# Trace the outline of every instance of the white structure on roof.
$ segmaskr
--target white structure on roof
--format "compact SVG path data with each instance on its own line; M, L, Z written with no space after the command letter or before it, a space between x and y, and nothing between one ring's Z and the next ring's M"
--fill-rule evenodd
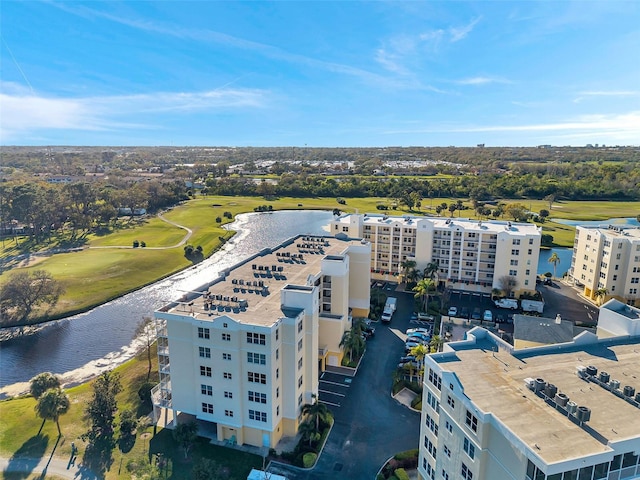
M362 238L371 242L371 270L374 276L394 276L401 273L403 261L414 260L418 270L423 270L431 261L439 264L438 280L454 290L489 293L495 288L501 289L501 277L513 277L515 281L514 296L524 292L534 292L535 288L541 236L541 230L534 224L502 221L483 221L455 218L415 217L409 216L400 217L368 214L348 214L335 218L330 225L331 235L344 234L352 238Z
M640 309L625 304L615 299L612 299L600 307L597 328L597 336L603 338L617 336L640 336Z
M607 293L606 298L613 297L631 305L640 305L640 228L620 228L612 226L606 228L577 226L575 236L571 267L568 274L575 284L582 287L584 296L594 300L601 300L595 293L602 289L606 289Z
M160 382L152 391L155 419L169 425L182 413L216 425L217 440L273 448L283 435L296 436L302 404L311 403L318 392L318 374L327 365L340 365L343 355L340 343L344 332L351 328L352 316L368 316L370 275L369 268L370 246L368 242L322 237L299 236L272 249L268 249L223 272L221 277L196 292L191 292L155 312L158 334L158 350Z
M445 344L446 352L426 356L423 386L421 433L419 444L419 474L421 479L554 480L613 480L634 479L640 477L640 398L639 355L640 337L624 337L601 339L585 331L568 343L517 350L482 328L475 328L467 333L467 340Z

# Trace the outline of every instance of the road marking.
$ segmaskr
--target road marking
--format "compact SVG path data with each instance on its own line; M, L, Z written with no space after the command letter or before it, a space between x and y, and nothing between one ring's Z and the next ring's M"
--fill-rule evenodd
M325 380L319 380L319 382L322 382L327 383L333 385L339 386L346 387L348 388L350 385L342 383L333 382Z
M319 389L318 391L322 393L344 397L347 395L339 393L338 393Z
M325 401L323 400L321 400L322 403L328 405L336 407L340 407L342 405L334 403Z

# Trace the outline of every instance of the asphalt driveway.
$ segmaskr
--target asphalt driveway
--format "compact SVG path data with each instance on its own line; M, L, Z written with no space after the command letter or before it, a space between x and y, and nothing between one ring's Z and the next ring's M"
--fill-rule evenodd
M395 401L391 396L392 375L404 350L404 341L395 333L409 328L409 319L413 309L413 295L409 293L385 292L398 298L398 306L391 323L387 325L376 323L376 336L368 341L366 353L358 373L347 387L338 386L341 381L336 381L335 374L325 374L323 380L332 381L338 385L321 382L319 389L344 394L338 401L339 407L330 405L331 397L321 391L320 399L325 399L334 416L335 422L331 433L315 468L309 471L285 468L270 468L271 472L285 474L292 480L324 480L340 478L356 480L371 480L386 460L398 452L417 448L419 443L420 414L412 411Z

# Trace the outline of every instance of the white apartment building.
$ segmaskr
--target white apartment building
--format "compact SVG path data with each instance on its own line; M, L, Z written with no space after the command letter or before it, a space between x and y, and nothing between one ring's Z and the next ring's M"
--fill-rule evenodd
M401 263L407 260L416 261L416 269L423 270L432 260L439 264L438 280L445 286L457 290L488 293L495 288L500 289L500 278L507 276L515 278L516 286L513 292L514 296L535 290L541 235L540 229L535 224L500 221L483 221L455 218L415 217L409 216L399 217L369 214L348 214L335 218L330 225L330 230L333 235L343 233L353 238L363 238L371 243L371 271L374 277L389 278L402 272Z
M601 339L590 333L582 333L569 343L516 350L486 330L475 328L467 333L467 340L444 345L446 352L429 355L425 360L418 472L422 480L619 480L640 478L640 392L640 381L638 377L640 337L624 337Z
M640 228L628 228L624 229L611 226L604 228L583 227L579 226L576 228L571 267L568 274L576 286L583 287L583 295L596 301L595 293L600 289L606 289L608 293L606 298L613 297L631 305L640 305Z
M312 236L298 236L272 249L267 249L241 263L222 272L221 277L155 312L158 335L160 382L152 391L156 421L169 426L182 414L208 423L208 430L215 430L218 440L274 448L283 435L295 436L300 420L300 408L318 394L318 374L328 365L340 365L343 355L340 343L343 333L351 327L352 316L368 316L370 279L369 265L370 245L365 241Z

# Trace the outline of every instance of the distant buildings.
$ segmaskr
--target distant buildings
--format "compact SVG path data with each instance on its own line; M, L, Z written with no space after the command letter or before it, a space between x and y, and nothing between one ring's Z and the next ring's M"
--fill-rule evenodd
M402 263L408 260L415 261L418 270L422 270L431 262L438 262L438 279L442 285L452 289L489 294L494 289L504 289L502 284L508 277L512 284L511 297L526 292L534 292L535 288L541 236L540 229L533 224L501 221L483 221L455 218L415 217L409 216L399 217L371 214L346 214L331 221L330 230L333 235L342 233L353 238L363 238L371 243L371 256L370 263L372 275L380 277L394 277L402 273Z
M178 301L172 302L155 312L158 334L158 350L160 382L152 391L155 419L162 424L171 424L180 415L204 422L220 441L273 448L284 435L295 436L301 419L301 406L312 401L318 393L318 375L329 365L339 366L344 354L340 343L344 333L352 327L352 316L367 316L369 309L370 275L369 266L370 244L364 241L312 236L299 236L271 249L267 249L241 263L222 272L222 276L195 292L188 292Z
M640 336L601 339L586 331L567 343L517 350L482 328L475 328L467 332L467 340L445 344L445 351L425 357L421 429L419 444L419 474L421 479L515 480L618 480L638 478L640 474L640 392L640 380L638 376ZM626 312L616 313L628 319L627 324L639 322L636 308L633 321ZM635 336L640 332L635 325Z
M569 276L576 285L583 288L583 295L591 299L600 301L613 297L631 305L640 304L640 228L628 228L624 229L613 227L606 228L577 226L576 231L571 265Z

